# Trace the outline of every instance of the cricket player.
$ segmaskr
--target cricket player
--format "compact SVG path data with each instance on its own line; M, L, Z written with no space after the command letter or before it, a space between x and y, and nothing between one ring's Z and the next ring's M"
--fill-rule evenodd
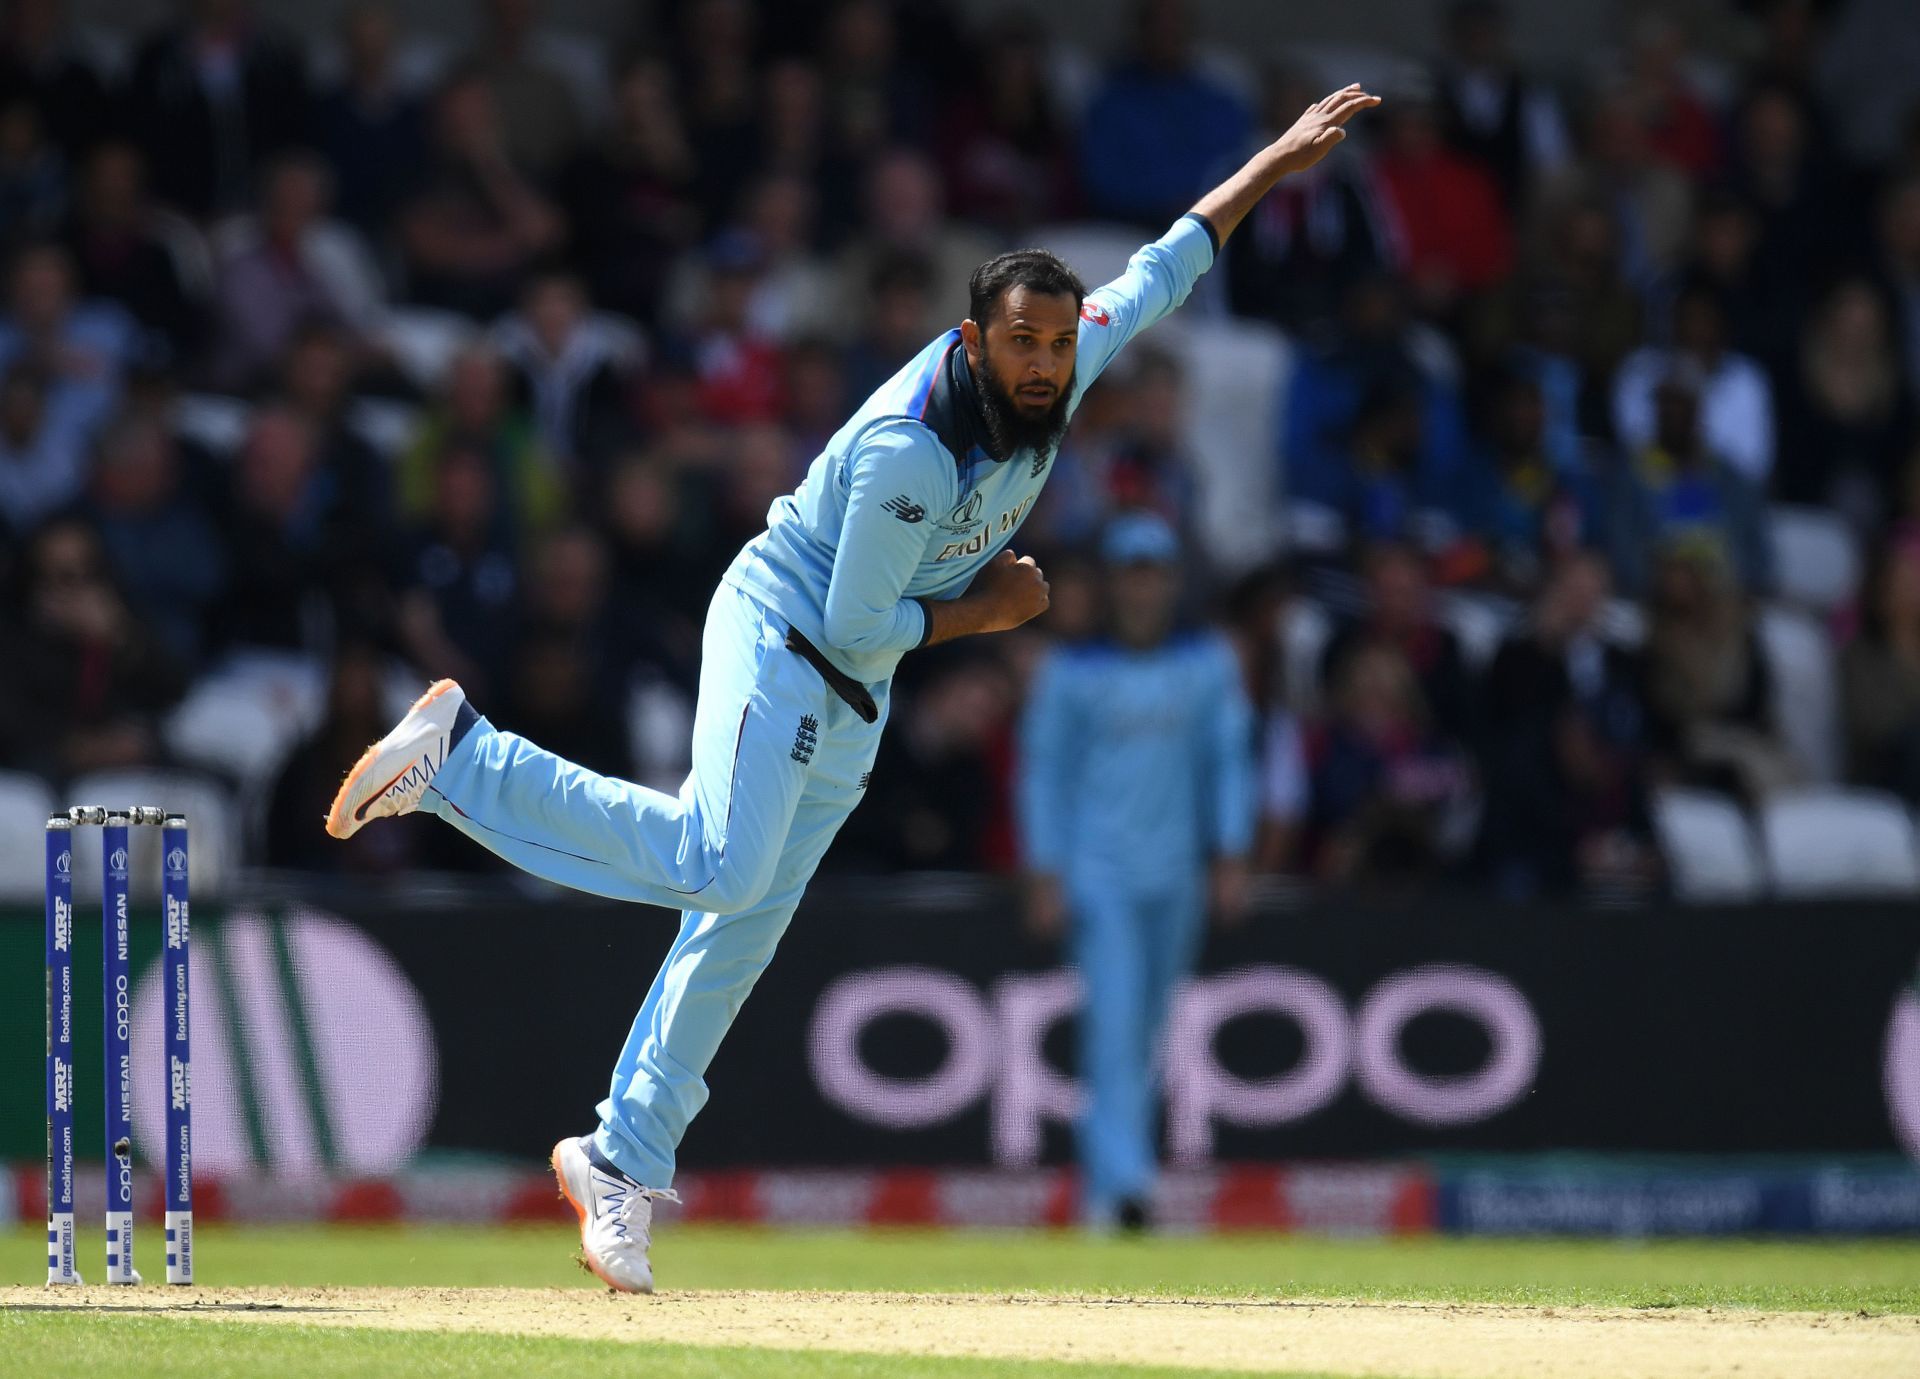
M1156 1172L1153 1066L1171 995L1195 962L1209 899L1223 923L1238 919L1246 906L1247 865L1256 823L1253 720L1236 655L1223 636L1176 631L1179 545L1171 526L1155 515L1138 512L1115 518L1102 540L1109 638L1052 652L1036 677L1021 727L1018 796L1030 925L1049 938L1065 926L1081 984L1080 1065L1086 1100L1078 1129L1082 1221L1093 1229L1144 1228Z
M327 816L328 833L345 839L369 821L425 808L523 870L578 890L682 911L679 932L636 1017L591 1134L556 1144L551 1163L580 1220L584 1262L615 1290L649 1292L652 1202L672 1198L676 1148L708 1095L703 1073L783 933L825 849L860 797L887 713L890 679L900 657L918 647L1019 626L1047 608L1049 587L1036 563L1007 549L1044 484L1066 425L1083 393L1129 339L1179 306L1241 219L1281 177L1314 165L1344 137L1344 124L1379 101L1355 84L1326 97L1130 261L1121 277L1089 294L1065 263L1041 249L1005 253L971 275L969 318L937 339L878 390L828 442L797 491L771 506L767 530L742 549L713 598L706 621L690 775L676 797L584 770L481 718L452 681L438 681L350 770Z

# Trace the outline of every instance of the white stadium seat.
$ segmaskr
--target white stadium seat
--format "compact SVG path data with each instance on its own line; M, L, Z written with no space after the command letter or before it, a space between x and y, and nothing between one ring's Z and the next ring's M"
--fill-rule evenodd
M1792 897L1920 893L1920 861L1913 824L1898 799L1880 791L1818 787L1781 793L1767 800L1761 810L1761 827L1770 877L1775 894Z
M39 777L23 773L0 772L0 898L24 900L41 895L44 885L44 824L49 814L58 807L49 787Z
M1131 256L1152 237L1135 227L1097 222L1081 222L1049 225L1038 228L1029 237L1033 244L1050 250L1068 263L1091 289L1121 276Z
M1826 783L1839 779L1841 756L1838 692L1833 646L1820 623L1805 612L1775 604L1761 612L1759 630L1761 645L1774 681L1777 725L1780 735L1815 782Z
M1437 601L1441 621L1453 634L1470 669L1476 674L1484 673L1504 639L1523 625L1521 610L1512 600L1492 595L1447 592L1440 595Z
M1768 509L1768 529L1777 596L1823 613L1849 605L1858 593L1861 577L1861 558L1853 532L1847 523L1833 511L1780 503Z
M1755 899L1763 889L1763 871L1751 827L1736 802L1716 792L1684 788L1670 788L1657 791L1652 802L1652 816L1661 851L1667 862L1675 897L1691 903L1736 902Z
M189 880L194 896L221 894L241 862L241 842L238 817L227 792L215 783L197 775L160 770L128 770L96 773L73 781L65 804L122 807L152 805L186 814L189 827ZM132 839L132 886L134 895L149 898L159 893L159 841L156 827L135 828ZM77 831L74 860L77 889L87 877L97 891L100 868L99 829L89 828Z
M1209 559L1224 575L1244 571L1271 557L1283 543L1276 513L1277 449L1285 380L1292 368L1291 345L1280 331L1252 322L1175 318L1155 330L1162 344L1180 355L1184 370L1186 403L1184 437L1198 471L1201 505L1199 523Z
M318 724L323 709L324 671L302 658L287 657L284 669L277 665L281 658L247 658L225 665L220 672L196 682L186 699L167 716L162 725L162 738L176 758L233 777L249 793L266 789L291 748Z
M1321 706L1320 672L1326 649L1333 635L1333 619L1324 606L1309 597L1297 596L1288 601L1279 633L1283 649L1283 669L1288 706L1297 714L1316 712Z

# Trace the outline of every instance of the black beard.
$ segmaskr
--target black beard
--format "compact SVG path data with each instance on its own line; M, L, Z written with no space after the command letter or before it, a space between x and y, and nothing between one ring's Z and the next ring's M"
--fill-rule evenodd
M1068 402L1072 393L1073 379L1071 374L1049 411L1037 418L1023 412L1013 397L1000 383L993 369L983 339L978 381L981 410L997 459L1005 460L1021 449L1031 449L1041 456L1050 453L1060 442L1069 421Z

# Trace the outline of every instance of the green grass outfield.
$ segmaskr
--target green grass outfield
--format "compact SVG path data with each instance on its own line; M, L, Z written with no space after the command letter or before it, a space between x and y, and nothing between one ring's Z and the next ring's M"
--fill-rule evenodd
M1920 1314L1920 1241L1606 1241L1331 1240L1253 1236L1098 1240L1065 1233L787 1232L706 1227L666 1228L655 1248L663 1288L773 1289L1447 1301L1644 1308L1706 1307ZM184 1377L508 1374L573 1379L603 1363L623 1372L665 1376L923 1375L954 1379L1085 1379L1091 1368L1074 1364L645 1345L504 1336L367 1331L44 1311L30 1305L0 1310L0 1377L96 1373ZM571 1262L578 1238L563 1228L204 1228L198 1238L200 1282L210 1286L598 1287ZM31 1227L0 1234L0 1284L38 1284L44 1277L41 1230ZM1207 1370L1101 1369L1105 1372L1200 1379ZM82 1231L82 1266L98 1268L99 1232Z

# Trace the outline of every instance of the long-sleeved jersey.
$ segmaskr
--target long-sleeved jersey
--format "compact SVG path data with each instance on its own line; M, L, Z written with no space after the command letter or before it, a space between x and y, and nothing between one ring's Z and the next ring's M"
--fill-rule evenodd
M1243 855L1251 848L1256 815L1251 713L1235 656L1223 638L1210 634L1178 637L1150 650L1131 650L1108 644L1057 650L1041 665L1021 725L1017 799L1024 863L1037 872L1139 884L1188 883L1212 856Z
M952 599L963 593L978 570L1004 548L1029 514L1052 465L1055 453L1021 449L998 461L991 456L974 378L957 328L936 339L875 393L830 440L798 489L770 508L768 530L745 546L724 578L786 619L844 672L868 684L888 679L903 654L925 642L929 619L918 599ZM1121 277L1090 292L1081 309L1070 410L1128 340L1178 307L1216 256L1215 233L1204 219L1188 214L1163 237L1135 253Z

